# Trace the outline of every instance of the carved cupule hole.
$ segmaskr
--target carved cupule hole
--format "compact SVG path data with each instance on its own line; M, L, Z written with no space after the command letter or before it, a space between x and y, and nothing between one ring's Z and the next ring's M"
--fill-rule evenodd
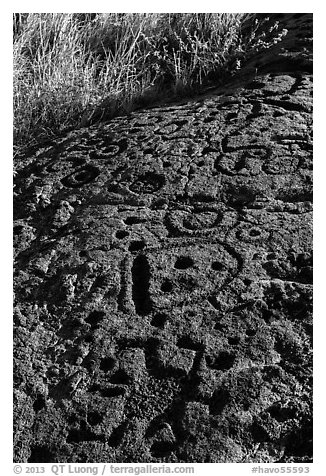
M220 262L219 261L215 261L211 264L211 268L215 271L222 271L224 269L224 265Z
M237 118L238 114L234 112L230 112L232 113L227 114L226 119L228 121L230 121L236 118Z
M162 284L161 287L161 291L165 293L167 293L171 292L173 288L173 284L172 283L169 279L165 279Z
M77 188L87 184L94 180L100 173L99 169L91 165L85 165L85 166L73 172L69 175L63 178L61 181L64 186L71 188Z
M128 235L129 237L129 232L124 230L118 230L116 233L116 237L119 239L123 239L127 237Z
M102 359L100 365L100 369L104 371L105 372L112 370L114 367L116 362L114 358L110 357L106 357Z
M238 337L229 337L228 339L228 343L231 345L238 345L240 342L240 338Z
M144 241L142 241L138 240L140 241L135 241L131 242L131 243L128 249L129 249L130 252L136 252L142 250L145 246L146 245Z
M152 444L151 449L152 456L158 458L162 458L169 455L175 448L175 443L167 441L157 441Z
M207 366L213 369L220 370L224 371L229 369L233 366L235 358L235 356L225 351L221 351L217 356L209 356L211 355L206 356L206 362Z
M116 155L120 152L120 148L118 144L113 144L113 143L111 144L106 146L104 150L103 148L103 152L105 155L109 155L113 156Z
M106 398L111 398L123 396L125 394L126 390L124 387L116 386L114 387L108 387L104 389L101 390L101 395Z
M209 296L208 298L207 296L207 300L216 310L220 310L220 303L216 298L216 296Z
M214 200L216 199L212 196L206 195L203 193L195 193L194 196L193 196L196 201L201 202L208 203L216 201Z
M74 156L76 157L70 157L66 160L72 163L74 167L81 166L85 165L86 163L86 159L79 156ZM83 149L79 149L82 150L83 152ZM77 149L76 153L78 151Z
M47 446L43 445L34 445L36 446L32 446L30 456L28 460L28 463L49 463L53 461L54 461L54 457L53 453Z
M293 406L284 406L282 407L280 403L276 403L267 408L267 411L271 416L273 418L279 422L284 422L297 416L297 409Z
M186 269L192 267L194 264L194 262L192 258L185 256L181 256L177 258L177 259L174 266L177 269Z
M211 415L216 415L221 414L225 407L230 401L231 400L229 392L226 390L221 388L214 391L210 403L209 407Z
M45 407L46 404L44 396L40 395L39 394L35 401L33 405L33 408L35 412L37 412L41 410Z
M101 289L105 289L109 284L109 278L108 276L100 275L98 276L97 276L93 284L92 289L93 290Z
M158 328L163 328L168 319L167 315L163 313L159 313L155 315L151 321L151 325Z
M126 431L127 427L127 423L123 421L123 423L118 426L119 427L114 428L108 440L108 442L109 446L114 447L115 447L119 446L122 441Z
M94 426L101 423L103 420L103 416L101 415L97 412L89 412L87 416L87 422L92 426Z
M137 314L142 316L150 313L151 307L151 303L149 295L150 275L150 269L149 264L147 258L143 255L139 255L134 260L131 272L132 272L132 296Z
M257 237L261 235L261 231L255 228L254 228L249 231L249 235L252 237Z
M252 190L248 189L244 187L237 189L233 189L231 188L227 196L229 204L235 208L247 206L255 201L256 197L256 193ZM235 164L234 169L239 171L241 168L245 167L246 162L245 161L245 157L243 157Z
M104 158L107 156L113 157L123 152L127 149L128 143L126 139L123 139L117 142L113 141L111 142L112 139L109 137L105 137L103 141L102 146L98 152L99 152L99 157L103 157ZM99 144L95 144L93 145L97 145Z
M126 225L131 225L138 224L142 223L146 221L147 220L136 216L129 216L131 217L127 217L124 221Z
M129 377L125 371L120 369L121 370L118 370L113 374L109 380L111 384L127 385L130 383L130 379Z
M105 315L105 312L101 311L92 311L86 319L86 322L90 324L93 327L97 326L103 319Z
M105 438L104 437L103 435L98 435L89 430L85 421L81 421L79 429L73 429L69 431L67 438L67 443L77 443L89 441L101 441Z
M157 191L162 188L165 183L165 176L161 175L154 172L148 172L140 176L129 186L130 190L136 193L142 193L146 194L149 193L153 193Z
M296 203L308 201L312 202L313 200L313 194L311 190L294 190L292 191L287 191L279 192L276 196L275 198L284 202L289 203Z
M189 336L183 336L179 338L177 342L177 346L180 348L196 351L199 351L203 350L204 346L200 342L196 342L192 340Z

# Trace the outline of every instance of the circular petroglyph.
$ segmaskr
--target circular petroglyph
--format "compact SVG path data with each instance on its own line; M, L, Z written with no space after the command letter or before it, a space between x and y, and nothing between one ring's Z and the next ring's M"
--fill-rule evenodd
M265 26L270 36L278 24L278 31L288 30L283 39L251 57L223 88L206 90L200 97L142 110L76 131L23 158L15 178L15 304L14 313L15 335L15 461L29 463L127 461L162 463L288 462L302 464L310 461L311 414L312 260L311 246L312 170L311 110L312 106L311 14L270 14ZM305 46L297 43L298 33Z
M77 188L87 184L93 181L100 173L98 168L88 164L81 168L76 170L61 180L62 184L68 187L73 188Z
M146 172L146 173L139 175L132 183L129 187L130 190L138 194L149 194L154 193L161 189L164 185L166 180L164 175L153 172Z

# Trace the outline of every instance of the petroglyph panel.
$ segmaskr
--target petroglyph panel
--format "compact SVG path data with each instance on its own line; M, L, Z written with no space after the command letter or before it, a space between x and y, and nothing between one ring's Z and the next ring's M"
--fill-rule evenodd
M179 463L266 462L303 463L311 461L312 212L312 14L270 14L270 26L276 21L289 32L281 42L252 57L223 87L208 89L195 98L140 110L107 122L76 130L20 158L14 193L15 299L14 315L15 333L14 371L15 375L15 461L32 463L55 462L130 462Z

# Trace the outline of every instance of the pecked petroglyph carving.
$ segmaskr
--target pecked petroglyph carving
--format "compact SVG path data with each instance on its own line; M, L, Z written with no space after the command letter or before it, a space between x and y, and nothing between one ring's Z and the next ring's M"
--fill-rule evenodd
M311 37L312 15L284 15L279 19L290 32L283 42L250 62L229 85L180 104L157 106L71 133L27 157L15 180L15 354L15 460L19 462L252 462L309 461L310 420L309 399L311 367L312 267L311 242L312 198Z

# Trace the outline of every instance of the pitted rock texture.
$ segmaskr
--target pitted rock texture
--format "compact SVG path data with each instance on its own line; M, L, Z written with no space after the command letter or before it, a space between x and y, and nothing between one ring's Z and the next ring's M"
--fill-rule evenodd
M285 39L254 60L230 84L183 103L155 107L73 132L26 158L16 177L15 198L15 462L311 462L311 436L312 238L312 101L311 14L273 16L289 31Z

